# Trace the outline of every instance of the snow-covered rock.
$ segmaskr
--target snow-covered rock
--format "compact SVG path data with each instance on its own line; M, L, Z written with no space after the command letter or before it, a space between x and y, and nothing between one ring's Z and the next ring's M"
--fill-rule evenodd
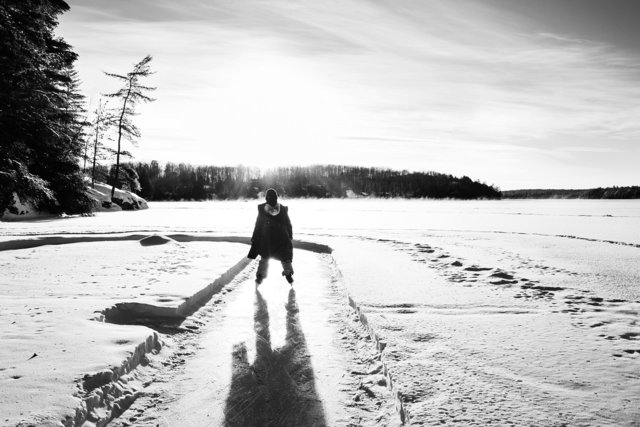
M128 191L119 189L115 189L113 200L113 202L111 196L111 186L96 181L93 188L88 186L87 192L90 198L94 201L95 209L96 211L105 212L110 211L129 210L148 209L148 204L144 199Z
M147 201L133 193L125 190L117 189L115 190L113 202L111 198L111 186L96 181L93 188L91 186L87 187L87 195L92 199L94 206L94 211L101 212L128 210L148 209L148 205ZM32 201L28 199L20 199L16 193L13 193L13 204L8 207L0 216L1 221L17 221L40 218L51 217L51 213L37 209Z
M0 217L4 221L16 221L40 218L51 216L49 213L38 210L30 200L28 199L21 200L15 192L13 194L13 204L8 207Z

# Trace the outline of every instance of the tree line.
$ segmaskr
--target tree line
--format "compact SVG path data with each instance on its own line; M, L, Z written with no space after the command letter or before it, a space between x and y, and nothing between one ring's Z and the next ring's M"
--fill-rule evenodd
M266 188L274 188L280 193L289 197L337 198L350 197L391 197L420 198L495 199L501 197L501 192L495 187L475 181L466 176L460 177L433 172L414 172L377 168L335 165L327 165L280 167L263 171L257 168L242 166L195 166L183 163L177 164L171 162L161 165L156 161L148 163L129 163L122 166L128 180L125 184L128 189L137 191L140 196L152 201L169 200L221 200L258 197ZM101 171L107 181L113 179L113 168L108 172L106 168Z
M534 189L512 190L502 192L503 198L510 199L549 199L553 198L564 199L636 199L640 198L640 186L618 187L612 187L588 189Z

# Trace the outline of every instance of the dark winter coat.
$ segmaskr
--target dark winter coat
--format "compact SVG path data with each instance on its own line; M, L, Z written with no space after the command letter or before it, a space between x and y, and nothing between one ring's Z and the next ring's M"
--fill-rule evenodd
M263 258L273 258L282 261L292 261L293 256L292 233L292 226L288 214L288 209L285 205L280 205L280 212L274 216L264 211L266 203L258 204L258 215L251 240L252 244L247 258L255 259L259 255Z

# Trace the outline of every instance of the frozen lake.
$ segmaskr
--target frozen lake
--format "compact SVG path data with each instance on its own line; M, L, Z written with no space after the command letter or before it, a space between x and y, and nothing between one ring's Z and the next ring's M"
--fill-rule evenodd
M297 233L331 233L335 235L364 234L371 236L434 231L471 231L574 236L587 239L608 240L630 244L640 245L640 200L514 200L492 201L446 201L385 199L381 200L357 199L299 200L283 200L291 209ZM114 216L102 213L90 218L75 218L12 223L0 223L0 235L13 235L55 233L93 233L139 230L161 230L250 234L255 216L255 201L231 201L227 202L151 202L149 211L125 212Z
M281 200L290 210L295 238L327 244L335 249L333 256L348 289L387 344L387 357L411 413L426 426L438 423L546 425L639 425L640 413L640 200L553 200L459 201L395 200ZM94 217L0 223L0 240L12 240L45 235L147 232L231 235L250 236L255 219L257 201L152 203L147 211L98 214Z
M574 267L594 274L582 285L591 289L595 287L612 297L640 299L638 268L640 249L640 200L536 200L462 201L337 199L323 200L295 199L282 201L290 207L295 236L327 243L330 239L338 237L376 239L394 239L408 243L438 242L461 256L472 257L485 257L509 248L512 252L555 262L564 267ZM174 232L250 236L255 219L257 201L232 201L228 202L150 202L151 210L116 213L99 213L92 217L80 217L22 222L0 222L0 239L7 240L21 236L69 234L97 234L131 232ZM607 281L600 280L600 274L607 274Z

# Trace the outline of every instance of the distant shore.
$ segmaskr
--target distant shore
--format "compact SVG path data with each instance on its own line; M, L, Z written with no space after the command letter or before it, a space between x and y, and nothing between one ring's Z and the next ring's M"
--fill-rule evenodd
M502 191L502 198L505 199L640 199L640 186L632 186L630 187L611 187L587 189L527 189Z

